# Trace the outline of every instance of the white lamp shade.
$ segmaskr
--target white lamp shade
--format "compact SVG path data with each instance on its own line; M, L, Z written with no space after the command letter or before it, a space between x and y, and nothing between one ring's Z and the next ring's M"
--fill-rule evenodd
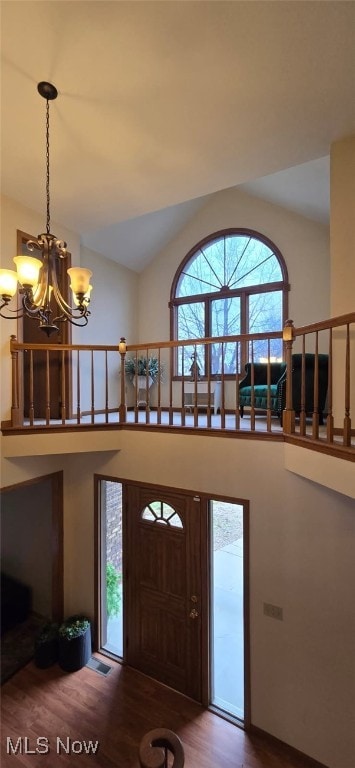
M42 261L33 257L27 256L15 256L13 259L16 265L17 271L17 276L19 283L23 286L29 286L33 287L37 285L39 281L39 272L42 266Z
M69 276L71 281L70 287L75 295L76 294L81 293L86 294L89 289L90 278L92 275L92 271L88 269L79 267L73 267L66 270Z
M0 295L10 297L12 298L15 294L17 289L17 274L14 270L0 269Z

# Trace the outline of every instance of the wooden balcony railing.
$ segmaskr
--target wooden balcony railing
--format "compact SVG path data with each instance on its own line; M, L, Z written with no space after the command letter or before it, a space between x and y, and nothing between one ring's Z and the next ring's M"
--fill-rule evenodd
M289 320L282 332L127 345L124 339L116 346L18 343L14 336L10 341L12 380L11 420L2 422L2 433L42 429L124 428L179 429L266 439L298 439L325 447L344 448L353 457L354 441L351 414L355 407L355 312L297 329ZM286 369L275 387L275 361L285 360ZM245 360L248 360L249 390L245 390ZM265 378L260 386L260 374Z

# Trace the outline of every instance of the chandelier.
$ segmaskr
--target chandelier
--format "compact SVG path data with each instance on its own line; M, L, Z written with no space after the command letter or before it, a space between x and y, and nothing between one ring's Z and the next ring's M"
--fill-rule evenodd
M46 101L46 233L38 235L37 239L30 240L25 244L29 253L40 252L40 258L28 255L20 255L13 257L17 271L0 268L0 315L8 320L25 316L39 321L39 327L49 336L59 330L60 323L68 321L75 326L84 326L88 323L90 296L92 288L90 284L91 270L81 267L70 267L67 271L73 296L73 307L67 303L59 288L59 280L61 261L67 257L67 244L50 233L50 176L49 153L49 102L57 98L58 92L53 84L46 82L40 82L37 87L39 93ZM8 309L11 314L2 313L18 290L19 298L17 310Z

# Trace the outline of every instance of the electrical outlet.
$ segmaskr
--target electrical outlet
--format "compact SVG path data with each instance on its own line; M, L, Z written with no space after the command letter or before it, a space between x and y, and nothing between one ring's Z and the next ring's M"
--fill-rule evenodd
M283 608L272 604L266 603L263 604L264 608L264 615L268 616L272 618L277 619L282 621L283 619Z

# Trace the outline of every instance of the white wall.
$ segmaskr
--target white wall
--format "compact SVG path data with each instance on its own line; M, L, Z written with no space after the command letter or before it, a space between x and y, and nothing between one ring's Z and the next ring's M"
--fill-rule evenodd
M209 197L206 206L198 211L188 224L140 275L139 286L139 338L140 342L167 340L170 332L168 304L173 277L182 260L194 245L209 234L230 227L247 227L266 235L278 246L286 261L291 287L289 305L289 317L294 320L295 325L307 324L328 318L330 314L330 275L329 232L327 227L241 192L235 189L229 189Z

